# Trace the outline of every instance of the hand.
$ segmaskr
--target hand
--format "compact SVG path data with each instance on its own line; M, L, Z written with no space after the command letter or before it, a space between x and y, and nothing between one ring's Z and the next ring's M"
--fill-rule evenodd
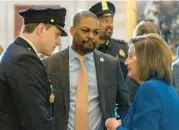
M117 127L122 124L121 121L122 120L117 120L114 118L108 118L105 123L105 125L107 129L108 130L116 130Z

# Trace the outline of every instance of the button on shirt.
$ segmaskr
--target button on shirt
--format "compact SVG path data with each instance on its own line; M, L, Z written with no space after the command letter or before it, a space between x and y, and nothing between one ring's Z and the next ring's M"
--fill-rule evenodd
M86 59L85 62L86 68L88 75L88 129L91 130L102 130L102 114L99 103L99 98L97 82L96 71L94 58L94 54L93 52L85 55ZM70 47L69 50L69 63L70 81L70 104L69 113L68 126L68 130L74 130L75 126L74 127L75 117L75 104L76 106L75 100L76 102L77 85L78 73L80 68L80 64L78 58L79 54L77 53ZM83 120L82 118L81 120Z

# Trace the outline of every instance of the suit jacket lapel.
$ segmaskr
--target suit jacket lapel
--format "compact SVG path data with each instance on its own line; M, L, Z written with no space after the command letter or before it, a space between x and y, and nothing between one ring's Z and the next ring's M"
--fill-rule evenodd
M62 84L62 88L64 93L64 98L66 110L66 115L68 115L69 111L68 112L69 108L69 48L66 49L61 52L60 58L59 56L58 61L58 66L60 67L58 67L60 71L60 76Z
M105 102L106 98L106 94L105 90L106 91L104 82L105 80L104 68L105 70L104 66L105 67L104 65L106 64L103 63L105 60L101 53L99 51L95 50L94 52L94 56L96 69L97 80L99 95L99 99L101 106L100 105L103 115L104 116L106 112L105 113L106 107L106 100Z

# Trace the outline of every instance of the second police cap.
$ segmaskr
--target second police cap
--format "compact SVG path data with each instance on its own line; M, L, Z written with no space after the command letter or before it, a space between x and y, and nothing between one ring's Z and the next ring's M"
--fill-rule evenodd
M42 23L55 25L56 27L62 31L61 37L62 36L67 36L67 34L65 30L64 31L65 21L66 13L66 9L60 6L34 6L36 7L29 8L25 10L19 12L19 14L22 18L23 16L24 21L24 25L32 23Z
M113 16L115 13L115 8L114 4L108 1L101 0L103 1L99 2L92 6L91 7L89 10L97 16L97 17L109 15L108 16L110 15Z

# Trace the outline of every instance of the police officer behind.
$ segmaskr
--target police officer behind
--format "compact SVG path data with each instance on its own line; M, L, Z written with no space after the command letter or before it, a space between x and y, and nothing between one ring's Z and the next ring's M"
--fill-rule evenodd
M58 6L54 7L36 7L28 9L19 13L24 19L24 23L21 34L15 40L15 41L6 48L1 57L0 64L0 129L3 130L53 130L53 103L55 99L55 96L53 92L53 87L50 82L46 73L46 69L44 65L36 54L41 53L45 55L50 55L58 44L60 44L60 36L66 36L67 34L63 28L65 24L66 9Z
M95 14L99 18L100 24L99 41L99 43L97 47L96 46L97 50L98 50L104 53L106 53L118 58L120 60L122 71L123 71L124 79L126 79L127 74L127 70L124 64L124 62L126 58L128 48L126 42L122 40L118 40L111 38L111 37L113 33L113 20L115 13L115 7L113 3L106 1L101 1L103 2L99 2L92 6L89 10Z

